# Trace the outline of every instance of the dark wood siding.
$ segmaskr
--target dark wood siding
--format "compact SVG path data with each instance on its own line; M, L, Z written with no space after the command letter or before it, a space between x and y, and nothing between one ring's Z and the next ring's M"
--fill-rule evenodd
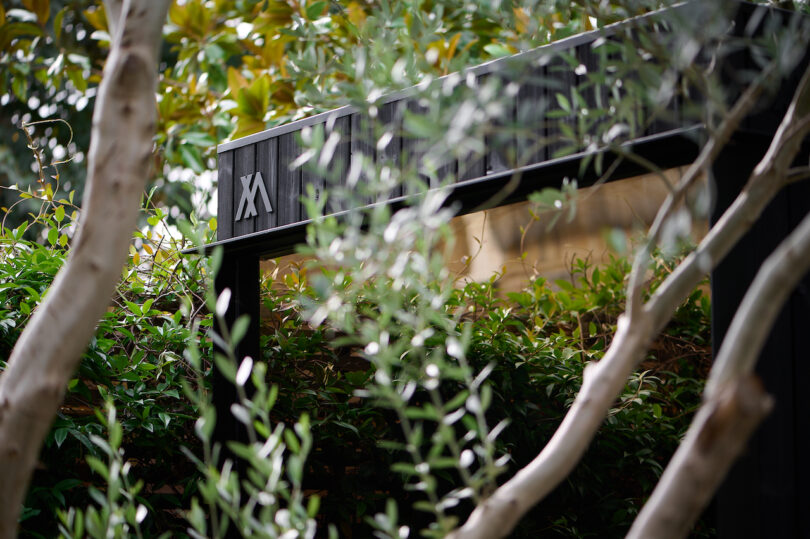
M278 139L278 226L297 222L301 220L301 209L300 198L302 193L301 186L301 169L290 170L290 165L301 153L300 146L297 140L298 132L292 132L281 135Z
M301 167L301 191L299 200L310 197L310 188L316 200L319 200L323 193L326 184L324 176L313 172L313 168L317 161L317 156ZM306 208L301 202L300 207L300 219L306 219L312 216L307 214ZM312 129L324 129L324 124L318 124Z
M219 154L218 159L218 188L217 239L220 240L228 239L233 237L233 168L234 151L228 151Z
M256 169L261 172L263 179L272 208L272 212L268 213L263 207L257 207L259 215L258 215L256 230L264 230L278 226L278 208L279 204L278 195L278 170L279 166L278 151L278 138L274 137L257 143Z
M240 202L242 199L243 190L242 177L251 176L255 174L256 170L256 145L250 145L236 149L234 158L233 205L234 218L239 217L238 213ZM247 218L244 217L245 209L243 208L242 218L233 224L234 236L239 236L251 233L256 231L256 216ZM259 195L254 202L258 211L263 211Z
M355 113L350 116L351 138L350 148L351 154L351 160L359 159L362 154L367 159L375 160L374 139L374 132L371 120L365 115L359 113ZM360 203L369 203L373 202L371 197L365 197ZM359 181L362 182L365 180L361 177Z
M327 137L331 136L333 132L338 134L340 139L329 165L329 172L327 188L329 190L333 188L347 188L346 182L351 158L351 144L352 138L350 116L344 116L335 119L330 130L330 122L327 122ZM340 211L349 209L347 201L335 196L330 196L327 205L327 211L334 213Z

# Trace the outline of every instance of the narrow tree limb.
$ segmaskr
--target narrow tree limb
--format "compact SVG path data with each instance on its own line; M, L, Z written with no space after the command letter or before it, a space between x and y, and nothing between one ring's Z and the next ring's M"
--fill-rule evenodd
M736 459L753 431L772 407L772 401L752 374L756 360L780 311L791 293L810 268L810 215L808 215L765 261L739 307L712 368L705 392L706 401L694 419L685 439L676 452L652 495L633 524L628 537L635 539L664 539L685 537Z
M552 438L537 457L487 499L478 505L465 524L449 536L453 539L466 538L486 539L505 537L510 533L524 513L556 487L570 472L580 459L618 394L625 385L627 377L650 344L651 328L641 325L631 328L627 317L622 315L611 347L599 363L593 363L586 368L583 375L583 384L575 401Z
M644 277L653 248L658 243L663 226L671 216L673 211L681 204L687 192L701 175L716 158L728 142L743 120L752 109L763 92L765 83L769 79L766 75L775 69L773 64L755 82L745 90L704 146L696 160L688 168L675 187L674 191L670 193L657 213L648 233L647 240L635 257L629 280L627 297L628 311L631 318L641 315L642 305L641 294Z
M0 538L14 538L18 516L40 448L63 397L68 380L72 376L119 279L139 210L139 202L150 168L156 117L155 91L157 79L158 45L170 0L125 0L121 5L121 18L108 24L115 30L95 105L88 162L87 190L84 197L82 218L68 258L42 303L32 316L14 348L0 379Z
M644 307L645 316L654 317L654 325L661 330L671 317L670 308L674 309L698 283L700 279L719 263L757 219L775 194L792 180L789 173L803 141L810 133L810 124L801 120L810 114L810 67L802 76L786 113L765 155L757 166L740 194L703 239L696 250L687 257L662 284Z
M104 0L105 13L107 21L108 30L111 37L114 37L117 30L120 25L121 14L122 14L124 0Z

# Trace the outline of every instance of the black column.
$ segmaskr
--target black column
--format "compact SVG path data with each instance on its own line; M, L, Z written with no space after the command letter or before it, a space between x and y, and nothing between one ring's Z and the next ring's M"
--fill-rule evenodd
M810 334L810 276L806 276L778 318L755 368L767 390L776 399L776 406L749 442L747 449L731 470L716 498L718 534L720 538L781 538L810 537L810 497L807 492L810 475L810 350L804 342ZM774 199L750 231L711 275L713 351L716 355L739 304L763 261L810 210L810 186L806 183L789 186ZM725 149L712 170L717 193L712 225L722 215L740 191L770 143L770 137L759 135L741 135Z
M237 346L235 351L238 365L246 355L257 360L261 359L259 337L260 309L259 280L259 259L257 255L243 252L238 253L230 252L226 249L223 258L223 263L216 277L215 284L217 296L227 287L231 290L231 299L225 318L230 329L236 319L243 315L247 315L251 318L249 328L245 336ZM235 386L223 376L214 365L212 376L213 401L217 417L214 433L214 440L222 444L225 456L232 457L226 451L226 442L232 440L247 442L246 434L242 425L236 421L230 410L231 405L238 400ZM216 348L216 352L225 352Z

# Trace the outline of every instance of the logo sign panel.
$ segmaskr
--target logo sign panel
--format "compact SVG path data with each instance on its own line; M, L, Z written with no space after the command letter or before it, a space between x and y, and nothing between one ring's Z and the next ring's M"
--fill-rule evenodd
M262 202L267 213L272 213L273 211L266 189L263 179L260 171L253 174L249 174L240 178L242 189L242 193L234 221L255 217L258 215L256 204L256 195L260 193Z

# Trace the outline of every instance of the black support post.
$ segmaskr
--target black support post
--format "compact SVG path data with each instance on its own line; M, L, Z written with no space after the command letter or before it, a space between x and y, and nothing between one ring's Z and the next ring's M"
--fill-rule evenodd
M807 487L810 477L810 355L806 340L810 332L810 276L805 276L778 318L758 361L756 371L768 391L776 400L775 408L750 441L747 449L732 469L716 497L718 538L810 538L810 492ZM805 183L790 186L776 197L753 227L712 274L712 326L713 350L716 355L739 304L764 260L810 210L810 186ZM712 169L717 193L712 225L740 192L753 169L764 154L771 140L768 136L750 135L737 138L725 150Z
M215 286L218 297L226 287L231 290L231 300L225 318L230 328L236 319L247 314L250 318L249 328L245 336L237 346L235 351L238 364L246 356L261 360L259 337L260 311L259 281L260 275L258 254L248 252L235 253L226 249L223 258L223 262L215 281ZM213 400L217 418L214 433L214 439L223 445L224 455L228 456L226 442L233 440L246 442L246 434L243 427L234 418L230 410L231 405L238 401L235 386L223 377L215 366L212 374Z

